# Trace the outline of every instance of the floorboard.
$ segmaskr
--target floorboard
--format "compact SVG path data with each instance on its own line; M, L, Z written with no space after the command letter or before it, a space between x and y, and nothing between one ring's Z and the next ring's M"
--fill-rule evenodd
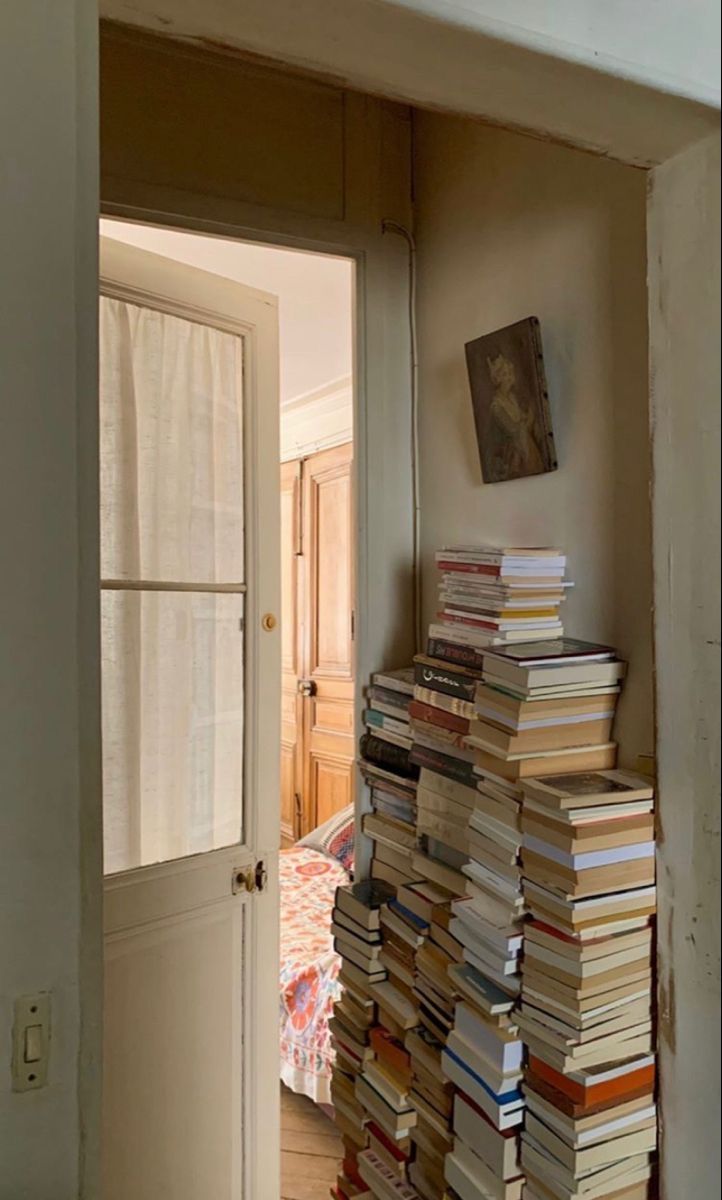
M325 1200L336 1180L342 1155L341 1139L329 1118L307 1097L294 1094L282 1085L281 1092L281 1200Z

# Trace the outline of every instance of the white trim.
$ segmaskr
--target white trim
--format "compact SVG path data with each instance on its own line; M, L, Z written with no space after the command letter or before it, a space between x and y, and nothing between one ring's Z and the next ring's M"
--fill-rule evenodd
M282 404L280 417L281 449L281 461L286 462L351 441L353 436L353 377L349 375L340 378Z

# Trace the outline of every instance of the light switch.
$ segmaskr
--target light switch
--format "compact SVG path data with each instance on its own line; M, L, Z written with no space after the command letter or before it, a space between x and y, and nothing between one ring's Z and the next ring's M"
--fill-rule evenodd
M24 1063L37 1063L42 1059L43 1053L43 1027L39 1024L26 1027L25 1034Z
M16 998L14 1006L12 1081L13 1091L26 1091L44 1087L47 1083L50 1043L50 995L45 992Z

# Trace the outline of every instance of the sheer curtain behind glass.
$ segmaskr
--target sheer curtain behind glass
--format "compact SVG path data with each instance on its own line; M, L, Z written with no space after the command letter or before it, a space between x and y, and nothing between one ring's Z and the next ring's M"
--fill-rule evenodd
M241 837L243 772L243 607L244 553L242 391L242 340L233 334L106 296L100 301L100 402L103 768L106 873L231 845Z

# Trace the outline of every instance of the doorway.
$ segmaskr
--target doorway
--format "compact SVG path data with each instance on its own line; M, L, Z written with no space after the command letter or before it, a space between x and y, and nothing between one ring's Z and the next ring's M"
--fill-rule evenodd
M325 1058L318 1051L335 996L329 882L347 874L327 847L299 846L299 855L322 855L329 868L324 904L308 907L303 925L293 896L284 909L284 864L277 861L284 793L279 784L277 740L273 793L244 772L250 738L270 745L281 711L281 670L253 655L252 643L309 646L316 658L299 658L295 689L300 715L295 792L310 799L286 846L315 831L352 803L353 726L352 313L353 266L351 261L105 220L100 230L129 272L122 286L103 285L101 306L121 305L101 327L101 504L117 493L103 524L136 556L143 528L163 559L188 538L197 561L212 562L210 582L191 574L144 580L145 572L104 571L103 604L146 608L169 602L189 610L149 624L172 630L165 656L146 644L147 613L104 634L103 654L106 863L106 994L104 1139L106 1190L118 1200L142 1196L171 1177L175 1195L277 1196L279 1149L256 1097L281 1110L284 1166L283 1196L294 1200L315 1170L319 1186L336 1167L336 1136L321 1123L311 1147L297 1144L298 1107L289 1091L279 1105L279 1036L302 1023L298 997L314 968L328 981L328 1005L313 1036L318 1060L299 1071L304 1039L293 1038L290 1080L301 1100L311 1096L313 1121L326 1122ZM224 374L215 361L196 370L197 357L216 336L209 297L216 286L225 297L278 310L275 412L266 391L264 414L246 412L244 399L272 349L269 339ZM298 542L291 557L299 587L291 606L279 594L252 617L255 567L280 575L284 473L291 462L298 479ZM220 640L196 635L205 615L195 608L236 604ZM190 317L196 287L198 313L177 331L157 323L177 281L186 291L173 318ZM257 506L265 511L265 537L255 537L255 555L234 561L235 545L250 529ZM244 796L246 820L239 835L232 796ZM259 429L270 421L277 431L257 454ZM134 324L148 319L153 334L147 347ZM209 936L210 914L221 915L221 935ZM187 625L193 632L186 660L179 651ZM235 861L246 843L253 851L248 867ZM254 1138L265 1141L263 1158L248 1148ZM227 391L231 375L240 380L238 397ZM239 441L239 461L228 458L234 437ZM334 768L345 786L325 785ZM235 694L223 679L241 673ZM296 923L284 937L284 924L292 908ZM177 779L189 758L193 779ZM172 1146L186 1146L171 1170ZM195 1155L196 1130L208 1153ZM128 643L128 625L134 625L137 645ZM263 1169L262 1191L250 1173ZM266 832L254 840L254 819ZM197 888L207 870L210 889Z
M348 439L334 446L283 462L281 469L282 621L282 708L281 831L282 846L291 845L354 803L354 657L355 603L353 594L352 491L353 443Z

